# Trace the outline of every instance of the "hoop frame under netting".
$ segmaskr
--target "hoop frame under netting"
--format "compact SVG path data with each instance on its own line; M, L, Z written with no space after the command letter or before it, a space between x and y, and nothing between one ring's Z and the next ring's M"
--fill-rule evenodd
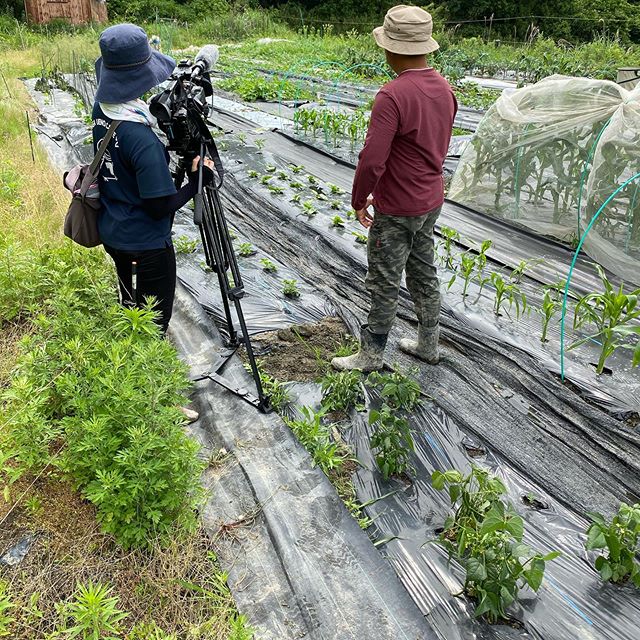
M576 243L597 209L627 178L638 170L640 158L640 90L629 92L613 82L560 76L552 76L535 85L504 94L486 114L471 142L463 153L449 192L451 199L494 216L566 242ZM606 215L602 215L583 244L585 252L611 271L634 282L640 279L640 191L634 183L618 193Z

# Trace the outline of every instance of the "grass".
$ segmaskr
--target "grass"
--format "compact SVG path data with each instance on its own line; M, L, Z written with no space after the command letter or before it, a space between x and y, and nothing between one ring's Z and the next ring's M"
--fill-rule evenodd
M242 626L226 582L227 577L218 566L213 544L204 533L173 539L168 546L153 545L150 551L123 552L110 537L100 533L93 508L80 498L72 486L53 474L39 479L28 493L42 505L35 513L23 502L0 528L0 548L4 549L25 531L38 531L35 543L19 568L0 568L0 581L5 581L12 602L10 636L14 640L30 640L47 637L60 621L59 610L61 604L70 602L79 583L99 582L113 587L113 595L118 597L118 608L129 613L122 627L126 634L136 625L154 624L167 634L172 633L181 638L226 640L233 637L233 628ZM0 501L0 523L4 520L11 504ZM30 482L26 479L15 490L21 493Z
M140 638L184 638L224 640L247 640L253 635L239 614L226 584L226 576L219 568L211 541L201 532L174 538L164 547L151 540L149 549L124 552L109 535L101 534L94 507L50 466L37 478L28 473L9 486L0 481L0 551L9 548L27 532L37 532L36 540L18 569L0 567L0 583L6 583L2 590L12 606L5 611L11 639L24 640L47 637L61 622L61 607L70 604L79 584L102 584L112 587L120 609L128 613L122 624L126 637L136 624ZM73 53L78 57L94 58L97 47L97 31L85 30L75 35L65 35L49 42L25 29L13 35L14 41L9 43L0 21L0 168L0 268L12 268L15 255L37 255L45 266L51 253L63 244L62 224L69 198L59 175L52 169L45 151L34 142L35 162L32 158L25 111L35 123L38 117L19 76L34 76L42 66L68 65ZM21 308L13 321L0 320L0 391L9 384L10 374L24 345L20 341L34 329L30 318L47 308L43 301L35 301L29 308ZM98 249L93 251L95 270L90 276L96 280L114 277L108 258ZM0 411L0 437L10 428L10 417ZM90 277L83 295L96 296ZM72 254L84 255L84 249L74 248ZM147 636L139 631L146 624ZM17 42L19 50L9 48Z

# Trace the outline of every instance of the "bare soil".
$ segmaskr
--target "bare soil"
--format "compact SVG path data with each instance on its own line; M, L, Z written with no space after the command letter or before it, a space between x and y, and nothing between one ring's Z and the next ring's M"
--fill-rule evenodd
M276 331L261 334L254 339L254 346L260 354L259 358L264 371L278 380L303 382L316 380L324 374L328 362L349 336L343 321L334 317L327 317L316 323L297 325Z

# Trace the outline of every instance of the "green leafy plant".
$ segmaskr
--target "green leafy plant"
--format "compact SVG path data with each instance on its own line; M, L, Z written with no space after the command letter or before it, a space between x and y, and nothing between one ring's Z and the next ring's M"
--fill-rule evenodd
M640 365L640 326L634 323L640 316L640 307L638 303L640 295L640 288L625 294L623 282L618 289L614 288L600 265L595 265L605 290L601 293L590 293L581 298L576 304L574 316L574 330L582 327L587 324L595 326L597 332L570 345L568 349L573 349L591 340L598 340L601 345L600 355L596 368L597 374L602 374L607 360L618 348L634 349L633 366ZM634 337L634 342L629 342L630 337Z
M335 372L331 371L327 372L320 381L323 395L322 404L328 411L338 411L347 412L349 409L354 408L359 411L363 409L364 395L361 380L361 372L355 371L349 371Z
M317 214L317 210L315 207L314 203L310 201L305 201L303 204L303 213L309 217L312 217Z
M327 186L329 187L330 191L331 194L336 195L340 195L344 193L344 190L342 189L338 186L334 184L329 183Z
M352 355L358 352L360 345L359 341L353 336L347 336L334 353L334 357L344 357Z
M331 209L336 210L340 210L342 207L342 202L337 200L333 200L330 205Z
M265 139L261 138L256 138L255 140L254 138L254 143L257 148L259 152L263 150L266 142Z
M285 420L287 424L300 442L311 455L314 462L326 475L342 467L348 457L343 447L332 440L332 425L324 423L325 409L315 412L308 407L302 407L302 418L293 420Z
M332 222L332 226L334 227L343 228L345 224L345 222L342 218L342 217L337 215L333 217Z
M267 164L266 166L265 164L265 169L268 173L272 173L273 175L277 169L277 167L275 165L271 164Z
M290 298L296 298L300 297L300 292L297 285L297 281L294 279L284 279L282 282L283 286L282 291L283 295Z
M532 260L521 260L517 266L512 270L510 277L513 282L520 284L523 276L529 270L534 266L543 262L545 262L541 259L534 259Z
M622 503L618 512L609 523L602 515L595 513L588 514L592 521L587 531L587 539L586 546L587 550L605 549L607 553L597 556L595 566L604 581L610 581L616 583L622 583L630 580L636 587L640 589L640 564L637 557L640 534L640 504L630 505Z
M251 243L246 242L239 244L238 251L239 255L243 257L249 257L255 255L257 252Z
M63 620L61 631L63 631L66 638L81 638L85 640L117 640L121 635L121 621L129 615L118 609L118 597L111 596L112 588L105 585L90 582L85 585L79 583L72 601L58 606L58 611Z
M0 637L6 637L10 635L14 619L10 612L15 607L9 594L8 585L5 581L0 581Z
M544 295L541 307L537 311L542 317L542 325L541 342L547 342L547 337L549 325L552 319L558 310L559 306L559 302L553 299L551 293L547 290Z
M524 522L511 505L500 500L506 490L502 482L485 471L474 467L469 475L463 476L458 470L436 471L432 473L432 484L436 490L448 489L453 512L445 521L444 528L438 539L451 558L456 558L465 570L464 592L476 602L475 615L484 617L492 624L508 618L507 608L517 600L520 589L526 585L536 591L540 588L547 562L559 556L559 552L552 552L544 556L533 552L522 541L524 534Z
M318 181L316 177L310 174L306 176L309 183L309 184L313 185L317 185L318 183Z
M285 384L272 376L265 371L263 363L258 359L256 363L264 393L268 397L271 408L279 412L287 406L292 400ZM250 366L247 362L244 368L250 372Z
M381 396L387 405L394 409L402 409L406 411L412 411L420 402L421 390L419 384L413 379L397 371L387 374L382 374L378 372L373 372L367 377L367 382L380 389Z
M298 174L302 173L305 169L306 168L302 165L290 165L291 170L294 174Z
M269 185L268 188L270 192L274 195L281 195L285 192L284 191L283 187L276 185Z
M287 173L283 171L279 171L277 174L277 178L282 181L286 181L289 180L289 177Z
M443 259L445 266L452 269L454 268L453 261L453 250L455 243L460 241L461 237L457 230L445 226L441 226L440 229L441 240L438 246L444 247L444 255Z
M181 235L174 239L173 241L176 253L181 254L189 254L194 253L197 249L198 245L198 241L189 239L186 235Z
M367 244L368 240L368 236L366 234L358 232L352 232L352 234L355 238L355 242L359 244Z
M254 170L250 170L248 173L248 176L253 179L257 179L260 175L258 171Z
M261 184L266 185L268 185L273 178L273 176L268 174L264 175L263 175L260 180Z
M301 195L299 194L294 194L290 200L290 202L297 204L299 204L301 201Z
M304 189L305 185L295 180L290 182L290 187L295 190L300 190Z
M410 469L410 453L414 451L414 442L406 419L397 415L392 408L384 404L381 410L372 410L369 415L369 423L373 430L370 440L371 447L375 454L375 459L384 479L388 480L391 476L400 475Z
M496 272L491 272L490 280L495 290L494 309L495 315L500 315L500 310L508 303L510 309L515 306L516 312L516 318L519 318L521 314L528 310L528 305L526 297L517 284L513 282L506 282L500 273Z
M269 258L261 258L260 262L264 271L269 273L273 273L277 272L278 268L276 264L272 262Z
M317 200L322 201L327 201L328 199L326 195L320 192L316 192L316 194L315 196Z

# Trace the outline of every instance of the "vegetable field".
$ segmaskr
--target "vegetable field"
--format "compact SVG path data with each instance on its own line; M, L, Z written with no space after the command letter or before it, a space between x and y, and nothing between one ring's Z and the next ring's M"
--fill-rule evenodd
M245 33L224 45L213 78L211 129L227 172L220 192L246 292L242 302L265 390L275 411L265 418L239 397L252 385L242 351L229 350L221 294L189 205L177 213L173 230L180 284L170 341L159 340L151 309L122 309L115 305L113 274L100 251L86 252L57 239L46 246L5 231L0 236L0 330L17 332L0 390L2 421L0 445L6 505L0 521L12 525L0 541L0 637L220 638L358 637L375 627L383 638L512 638L633 640L640 624L640 316L637 97L611 82L633 51L604 40L569 48L540 38L520 47L445 34L434 64L452 82L461 106L445 168L449 195L436 226L436 258L442 292L442 360L436 368L422 364L397 350L399 338L415 335L416 317L404 285L383 371L369 375L331 370L330 359L356 352L359 325L366 314L366 234L350 207L351 184L377 90L392 76L366 35L336 33L329 27L293 31L279 25L263 34ZM94 97L92 30L32 48L29 31L8 34L0 71L8 77L2 110L14 127L0 138L0 211L24 211L23 167L7 154L11 144L34 145L39 168L49 162L58 173L91 156L89 111ZM34 530L47 502L45 484L65 481L97 524L95 545L108 545L115 568L101 566L99 574L66 572L59 599L28 584L45 552ZM166 52L185 57L208 33L157 22ZM189 392L203 417L187 429L177 409ZM33 59L22 82L5 68L26 50ZM52 574L66 562L59 551L46 557ZM29 133L18 121L26 104L32 118ZM234 394L214 383L219 373L229 379ZM137 571L126 574L124 549ZM185 535L184 553L173 547ZM542 110L549 121L533 121Z

